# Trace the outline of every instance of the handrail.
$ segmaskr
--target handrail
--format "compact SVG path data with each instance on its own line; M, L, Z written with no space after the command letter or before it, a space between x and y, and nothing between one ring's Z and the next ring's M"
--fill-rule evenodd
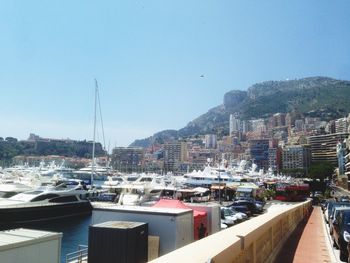
M78 250L74 252L66 254L66 263L80 263L87 262L88 252L88 246L84 245L79 245L78 248Z

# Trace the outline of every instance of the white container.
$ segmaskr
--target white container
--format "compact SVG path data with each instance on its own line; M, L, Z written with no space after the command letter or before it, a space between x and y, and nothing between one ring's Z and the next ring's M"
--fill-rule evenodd
M193 225L193 210L189 209L140 207L141 206L117 206L119 205L111 206L94 208L92 214L92 224L97 224L109 221L120 221L143 222L148 223L148 233L152 236L159 236L160 240L159 245L159 254L160 256L193 242L194 238Z
M221 216L220 205L215 203L185 203L185 205L192 209L203 212L207 212L207 217L208 235L214 234L215 233L221 230Z
M20 228L19 229L0 231L0 262L13 263L60 263L61 245L62 233L58 233L43 231Z

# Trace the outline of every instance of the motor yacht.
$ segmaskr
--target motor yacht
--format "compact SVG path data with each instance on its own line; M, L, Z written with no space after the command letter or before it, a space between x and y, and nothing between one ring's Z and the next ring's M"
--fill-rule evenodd
M106 181L105 180L101 186L102 188L107 190L111 192L115 192L115 189L118 189L121 184L126 184L128 181L122 176L116 175L112 175L114 176L108 176L108 178Z
M192 186L197 187L195 186L209 187L213 184L225 183L234 182L235 178L225 169L206 166L204 170L202 171L194 171L190 173L188 173L183 176L183 180L182 182L186 185Z
M93 175L93 180L100 181L104 181L108 179L108 177L113 175L113 173L110 167L106 167L100 166L96 164L93 166L91 163L89 166L82 168L71 173L69 176L71 178L82 180L89 184L91 183L91 178Z
M40 187L34 190L17 194L9 198L4 198L0 199L0 227L2 229L28 223L48 220L91 213L92 207L88 199L91 196L95 196L99 193L93 190L87 190L84 184L78 184L75 188L70 188L63 184L56 186L52 186Z
M32 187L21 183L16 182L13 182L9 183L1 183L0 186L0 198L8 198L15 195L23 192L32 190L33 189Z

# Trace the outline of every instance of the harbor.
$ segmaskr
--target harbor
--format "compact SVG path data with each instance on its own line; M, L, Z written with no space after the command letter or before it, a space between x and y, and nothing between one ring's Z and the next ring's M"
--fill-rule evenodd
M84 251L83 255L87 258L87 245L92 242L89 238L90 227L111 222L141 222L147 225L148 236L158 239L152 246L152 257L146 260L153 260L194 242L220 232L237 225L241 225L274 211L276 203L282 201L271 201L273 197L278 198L282 194L286 199L299 197L299 201L305 201L310 196L311 190L305 183L286 176L276 176L256 171L256 168L244 171L240 167L233 177L233 171L228 168L207 166L201 171L193 171L182 176L169 174L163 175L152 173L129 174L111 173L96 180L87 181L82 176L79 180L74 172L72 176L54 173L48 177L45 173L33 175L37 168L32 168L31 172L22 172L21 176L11 168L2 170L5 185L16 184L27 181L29 177L36 178L36 185L29 191L24 191L0 200L0 212L12 206L17 212L17 221L4 217L0 220L3 229L14 229L19 227L62 234L61 245L59 252L61 263L74 262L69 259L71 255L82 253L76 251ZM293 194L286 189L282 190L281 186L287 184L296 187L300 184L300 192L298 197L294 188ZM43 209L59 204L64 206L62 212L56 208L52 216ZM85 212L78 209L80 203L88 204L92 207ZM31 216L26 216L21 212L20 207L25 208ZM39 218L40 214L45 214L46 218ZM16 175L10 181L10 174ZM75 208L69 210L67 204ZM43 176L42 184L38 183ZM23 197L29 195L29 200ZM69 196L75 196L74 200Z

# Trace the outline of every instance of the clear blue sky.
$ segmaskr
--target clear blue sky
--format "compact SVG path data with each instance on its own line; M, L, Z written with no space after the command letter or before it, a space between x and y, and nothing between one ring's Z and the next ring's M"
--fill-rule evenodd
M314 76L324 76L350 80L350 0L255 1L213 0L157 0L94 1L90 0L26 1L0 1L0 72L1 76L0 115L1 121L0 136L27 139L30 132L48 138L69 138L79 140L92 140L93 134L94 78L99 82L102 112L107 146L126 146L136 139L144 138L164 129L179 129L195 118L221 103L225 93L234 89L246 89L255 83L267 80L281 80ZM102 141L102 134L98 131L97 140Z

